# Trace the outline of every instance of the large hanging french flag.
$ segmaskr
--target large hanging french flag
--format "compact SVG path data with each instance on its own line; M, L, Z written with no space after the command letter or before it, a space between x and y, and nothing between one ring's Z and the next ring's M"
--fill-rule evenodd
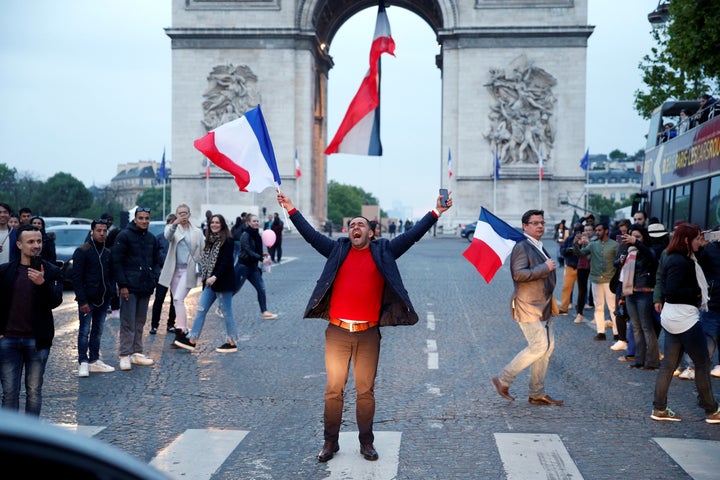
M524 234L520 232L482 207L480 215L471 244L462 255L471 263L472 263L488 284L510 254L515 244L525 238Z
M380 105L379 96L380 74L379 70L380 58L383 53L388 53L394 56L395 43L391 36L390 27L383 0L379 6L374 36L370 52L370 67L348 109L334 137L324 152L328 155L338 153L378 156L382 156L382 146L380 140Z
M268 187L277 187L281 182L273 147L271 142L260 106L256 107L248 111L241 117L219 126L203 137L194 142L195 148L201 152L213 163L233 176L241 192L261 192Z

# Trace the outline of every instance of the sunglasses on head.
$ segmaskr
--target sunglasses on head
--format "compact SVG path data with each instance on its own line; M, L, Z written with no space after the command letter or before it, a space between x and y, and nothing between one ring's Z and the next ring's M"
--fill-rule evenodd
M151 209L146 207L137 207L136 212L145 212L150 213Z
M99 224L108 224L108 220L106 219L96 219L95 218L94 223Z

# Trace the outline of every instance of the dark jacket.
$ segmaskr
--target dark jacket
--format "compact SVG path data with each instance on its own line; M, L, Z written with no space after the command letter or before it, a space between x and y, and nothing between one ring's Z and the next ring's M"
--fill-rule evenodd
M147 230L141 230L133 221L118 234L112 249L112 273L119 288L128 288L129 292L138 295L151 295L155 289L161 270L159 259L159 247L156 237Z
M247 227L243 232L240 238L240 249L238 257L238 263L251 267L257 267L259 261L263 260L263 245L262 240L257 230L251 227Z
M214 268L210 275L216 277L216 281L210 288L216 292L234 292L236 283L233 264L234 262L234 245L231 237L228 237L221 246L218 255Z
M98 306L102 305L111 298L115 287L111 269L111 250L102 244L86 242L75 250L73 255L72 282L76 296L75 300L80 305L92 304Z
M694 261L689 257L679 253L673 253L666 256L663 262L662 269L662 301L673 304L685 304L700 307L701 299L701 291L697 281Z
M33 335L35 339L37 350L51 348L54 336L54 321L52 310L63 302L63 280L62 271L55 265L43 260L45 282L39 286L35 286L35 295L31 310ZM13 295L20 259L0 265L0 335L4 335L6 330L11 302Z
M576 235L571 235L564 240L560 246L560 254L564 257L565 261L565 265L570 267L577 268L578 264L578 257L574 254L573 243Z
M397 265L396 260L425 235L438 219L430 211L412 228L391 240L380 238L371 241L369 246L372 257L378 270L385 280L385 284L378 321L380 326L412 325L418 322L418 316L413 307L402 281ZM329 319L330 298L333 284L340 266L347 256L351 246L350 239L346 236L334 240L317 231L308 223L300 212L296 210L289 216L298 231L308 243L327 259L325 266L304 312L304 318L316 318Z
M712 242L704 247L701 252L697 255L698 261L705 275L708 285L708 310L715 311L720 311L720 243L716 242Z
M550 269L546 263L546 259L535 246L531 243L529 238L516 243L511 253L510 260L510 267L514 285L514 291L511 302L511 312L514 320L521 322L535 322L548 319L558 312L553 312L553 293L556 283L556 272ZM544 254L549 257L548 253L543 249Z
M615 264L618 269L622 268L624 262L620 262L620 256L623 255L627 256L628 247L633 246L638 248L635 265L635 270L633 278L633 288L654 288L656 283L656 273L658 264L653 249L639 241L632 245L625 245L621 244Z

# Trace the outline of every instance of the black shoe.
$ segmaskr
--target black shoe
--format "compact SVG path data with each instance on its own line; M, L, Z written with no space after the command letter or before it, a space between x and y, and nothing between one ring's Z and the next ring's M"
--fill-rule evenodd
M229 343L224 343L223 345L217 348L216 347L216 351L222 353L226 353L237 352L238 348L237 349L237 345L232 345Z
M157 334L157 328L154 327L150 329L149 333L153 335Z
M179 347L190 351L194 351L196 347L195 344L191 343L189 339L185 336L184 335L180 338L175 340L174 344Z
M317 457L319 462L326 462L333 458L335 453L339 451L339 445L337 442L325 441L323 447L321 451Z
M368 444L361 444L360 451L361 455L367 460L374 461L378 460L378 454L374 447L372 443Z
M167 332L170 333L174 333L176 332L176 328L174 327L167 327Z
M606 334L604 333L598 333L594 338L595 341L606 341Z

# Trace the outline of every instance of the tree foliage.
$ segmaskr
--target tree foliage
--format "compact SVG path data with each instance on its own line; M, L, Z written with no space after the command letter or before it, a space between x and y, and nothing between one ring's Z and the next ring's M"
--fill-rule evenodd
M143 207L151 209L151 219L156 220L164 220L163 215L163 189L154 187L146 190L137 197L137 205ZM165 212L170 214L170 188L166 187L165 196Z
M596 212L602 215L608 215L611 219L615 217L615 210L628 206L632 204L632 198L626 200L622 202L618 202L600 195L590 195L588 202L588 208L592 211Z
M341 184L333 180L328 183L328 195L327 199L328 211L328 218L334 225L341 225L344 217L349 217L361 214L361 207L364 205L379 205L378 200L371 194L359 187Z
M45 182L39 184L40 199L41 199L39 208L32 210L44 216L79 216L79 213L92 205L93 199L92 195L85 185L70 174L61 172L52 176Z
M675 0L668 3L670 16L668 22L653 29L651 33L657 45L651 49L651 54L644 56L639 66L643 76L643 82L648 89L635 91L635 109L645 118L649 118L654 109L669 99L697 99L701 94L716 91L720 83L720 50L717 46L720 42L720 25L715 14L717 6L714 0Z

